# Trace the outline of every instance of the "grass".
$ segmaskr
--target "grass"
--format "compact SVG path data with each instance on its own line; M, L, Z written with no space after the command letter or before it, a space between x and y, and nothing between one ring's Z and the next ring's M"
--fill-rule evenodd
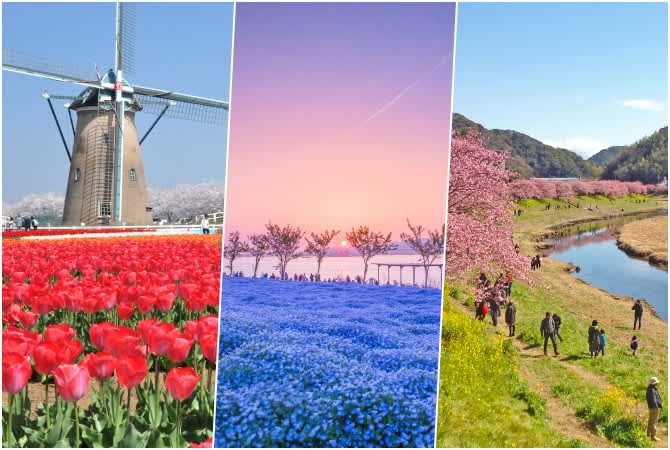
M637 221L624 225L619 236L619 244L621 249L634 256L644 258L667 269L668 255L667 241L668 219L667 215Z
M532 273L532 286L514 282L512 296L517 305L517 342L504 338L492 326L475 321L453 306L457 304L471 309L468 288L451 289L446 296L443 325L437 445L442 446L580 446L579 432L555 425L561 417L552 417L547 402L559 402L561 408L591 427L594 433L607 439L603 444L637 447L651 446L643 431L646 418L645 390L650 376L661 378L661 392L665 402L660 421L667 427L667 374L668 360L667 323L647 313L643 330L634 332L642 343L637 358L630 354L628 343L633 333L631 303L581 282L567 272L565 264L545 257L541 270ZM535 254L538 238L557 225L603 219L624 214L642 212L667 207L667 197L641 198L637 196L612 200L599 196L589 196L576 199L583 208L567 208L567 202L551 200L552 205L560 204L561 208L545 210L546 201L534 200L519 202L522 215L516 218L515 237L524 254ZM565 340L559 343L560 358L543 358L538 326L546 311L558 312L564 321L560 332ZM587 329L593 319L597 319L608 335L606 356L593 360L588 356ZM595 437L590 444L602 442Z
M547 426L545 418L545 402L525 384L518 371L519 356L510 341L486 332L485 325L451 306L459 294L451 290L448 300L444 302L440 372L439 407L437 433L437 447L568 447L581 446L586 443L568 439Z

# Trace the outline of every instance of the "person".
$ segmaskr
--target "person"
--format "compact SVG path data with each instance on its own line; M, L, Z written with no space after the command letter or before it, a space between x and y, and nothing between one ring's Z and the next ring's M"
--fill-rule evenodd
M633 329L641 329L641 325L642 317L644 309L640 299L638 299L633 306L632 309L634 312L634 325Z
M209 226L209 222L206 215L203 215L203 217L201 221L201 226L203 234L209 235L210 233Z
M29 231L31 226L31 220L30 218L26 216L27 217L23 217L22 222L22 226L24 230L25 231Z
M632 351L632 355L636 357L636 353L639 347L639 343L637 339L637 336L634 335L631 340L630 345L630 347Z
M547 312L545 318L542 320L540 328L541 336L544 337L544 355L547 356L547 348L548 340L551 339L555 355L558 356L559 354L557 347L555 336L555 325L550 312Z
M591 325L588 330L588 336L589 352L591 357L593 358L597 356L599 352L599 345L600 341L599 336L599 331L597 327L598 323L597 320L593 320Z
M562 324L562 320L560 316L556 313L555 312L552 316L555 326L555 333L556 337L561 341L559 342L563 342L563 339L560 333L560 329Z
M604 356L605 354L606 339L605 330L601 328L599 335L599 347L601 356Z
M505 322L509 329L509 337L515 336L516 309L516 306L512 300L510 299L507 307L505 313Z
M38 228L39 223L35 217L33 216L31 216L31 225L33 230L37 230Z
M647 387L646 394L646 398L649 411L649 415L647 429L646 431L648 436L654 441L660 441L656 436L656 424L657 424L662 406L662 401L657 387L659 383L658 377L651 377L649 386Z
M500 317L500 304L497 298L495 298L491 300L490 305L490 313L492 321L493 326L497 327L498 319L499 315Z

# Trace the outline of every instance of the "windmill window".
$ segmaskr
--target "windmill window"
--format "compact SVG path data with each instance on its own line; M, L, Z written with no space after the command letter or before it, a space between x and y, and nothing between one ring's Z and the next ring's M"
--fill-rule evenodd
M129 180L132 181L136 181L137 179L137 177L136 172L134 168L130 168L129 173Z
M79 182L81 177L81 173L80 168L76 168L75 170L74 177L74 182Z

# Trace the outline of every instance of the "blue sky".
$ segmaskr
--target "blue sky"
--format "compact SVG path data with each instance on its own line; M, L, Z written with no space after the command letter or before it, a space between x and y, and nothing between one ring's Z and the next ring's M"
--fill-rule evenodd
M135 76L129 77L130 83L220 99L228 101L231 55L233 4L201 3L138 3L136 7ZM6 72L2 72L2 117L3 201L14 202L28 193L56 192L64 195L68 171L68 161L46 101L40 96L45 88L52 94L77 95L82 87ZM114 66L115 5L111 3L42 3L34 4L4 3L2 7L3 17L3 48L41 57L68 66L82 67L95 77L95 63L104 71ZM225 173L227 128L222 125L217 126L164 117L147 139L142 149L146 177L150 186L171 186L208 180L224 180ZM71 147L72 135L63 102L56 102L55 107ZM138 135L142 135L154 119L154 115L138 113L137 118Z
M487 127L518 130L549 144L571 149L586 157L607 146L629 144L667 125L667 40L667 4L520 4L458 4L454 100L454 110Z

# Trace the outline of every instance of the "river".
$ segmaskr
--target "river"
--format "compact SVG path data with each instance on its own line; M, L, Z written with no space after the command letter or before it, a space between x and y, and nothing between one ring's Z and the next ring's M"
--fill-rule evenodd
M584 224L561 230L560 235L546 241L552 245L550 257L565 262L569 262L580 268L579 272L572 273L573 275L589 284L616 295L623 295L645 300L654 307L658 316L667 321L668 315L668 272L650 265L647 261L630 257L616 246L616 234L623 224L641 217L629 217L589 224Z

